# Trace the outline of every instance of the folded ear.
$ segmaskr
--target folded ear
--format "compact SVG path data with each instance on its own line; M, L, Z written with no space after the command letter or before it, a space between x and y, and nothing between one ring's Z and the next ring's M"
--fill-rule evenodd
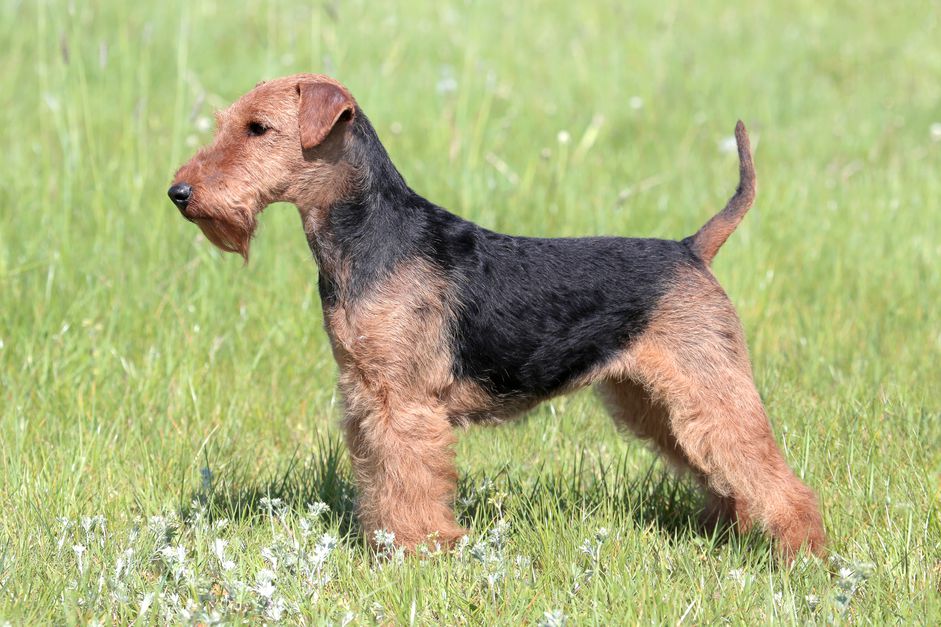
M297 85L299 100L298 120L302 149L307 150L321 144L337 124L352 119L355 111L355 104L350 94L342 86L326 82L305 81Z

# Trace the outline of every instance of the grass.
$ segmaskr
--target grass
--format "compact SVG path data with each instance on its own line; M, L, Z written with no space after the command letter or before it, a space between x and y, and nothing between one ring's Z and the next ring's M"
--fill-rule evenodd
M549 3L527 1L385 6L362 2L221 3L5 2L0 10L3 182L0 186L0 620L25 623L253 621L472 624L793 622L936 623L941 619L941 312L941 82L940 12L932 3L778 2L737 9L725 2ZM715 270L739 309L749 339L758 383L789 462L820 493L833 559L776 566L764 537L712 538L695 531L699 498L688 481L675 479L641 444L619 436L590 392L559 399L504 429L470 429L458 446L461 518L474 532L461 551L399 560L391 548L375 559L351 517L353 487L338 432L334 365L324 336L312 262L293 207L268 208L248 265L217 252L168 202L164 193L174 168L211 135L211 114L261 79L299 71L327 71L351 87L411 185L437 203L493 229L535 235L621 234L678 237L690 234L724 203L736 181L735 157L721 148L740 116L752 130L760 183L758 204L717 258Z

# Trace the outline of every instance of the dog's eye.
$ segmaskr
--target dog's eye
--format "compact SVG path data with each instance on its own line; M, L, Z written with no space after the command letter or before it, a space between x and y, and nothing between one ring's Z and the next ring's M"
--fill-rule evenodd
M261 123L257 122L250 122L247 127L247 131L250 136L260 136L265 134L270 128Z

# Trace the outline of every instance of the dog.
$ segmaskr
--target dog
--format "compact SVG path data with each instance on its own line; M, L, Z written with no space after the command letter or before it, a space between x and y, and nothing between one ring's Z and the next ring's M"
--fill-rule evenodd
M793 474L777 444L754 382L743 330L732 304L709 268L711 261L752 205L757 185L747 133L740 121L735 132L740 163L738 188L727 205L695 234L680 241L613 237L546 239L510 236L486 230L424 199L407 185L349 90L329 76L303 74L263 82L218 115L215 139L178 170L168 194L183 216L196 224L214 245L247 258L258 215L268 204L280 201L296 204L317 266L325 326L337 364L344 407L343 427L358 488L357 513L366 534L389 530L407 551L432 540L447 546L465 534L453 511L457 479L453 448L456 426L508 420L557 395L594 384L615 422L647 441L677 468L691 473L707 493L706 519L745 530L757 524L774 538L781 554L792 559L802 548L822 556L826 539L816 496Z

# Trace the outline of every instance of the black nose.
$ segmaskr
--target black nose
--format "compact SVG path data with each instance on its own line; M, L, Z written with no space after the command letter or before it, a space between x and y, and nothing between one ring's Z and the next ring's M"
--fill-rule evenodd
M192 189L190 185L184 182L171 186L168 191L168 195L175 205L182 210L185 209L192 195Z

